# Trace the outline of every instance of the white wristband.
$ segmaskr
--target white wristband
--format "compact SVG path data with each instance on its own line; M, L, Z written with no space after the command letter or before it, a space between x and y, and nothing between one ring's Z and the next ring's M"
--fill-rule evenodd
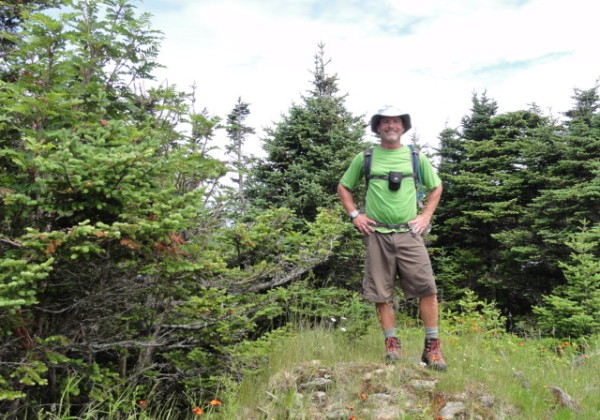
M355 210L351 212L350 211L349 215L351 219L352 219L356 218L359 214L359 211L357 210Z

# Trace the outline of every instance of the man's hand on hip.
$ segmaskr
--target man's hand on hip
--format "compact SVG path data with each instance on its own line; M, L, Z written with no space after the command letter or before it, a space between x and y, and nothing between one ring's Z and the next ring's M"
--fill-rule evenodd
M364 214L359 214L352 220L355 227L364 235L368 235L374 231L374 227L373 227L376 223L375 221L369 218Z

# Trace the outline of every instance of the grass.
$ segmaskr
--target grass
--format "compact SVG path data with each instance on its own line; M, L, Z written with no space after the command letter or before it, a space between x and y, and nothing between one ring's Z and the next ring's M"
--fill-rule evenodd
M296 336L275 344L269 358L259 370L248 372L240 386L229 392L219 410L207 417L212 418L243 419L326 418L324 413L315 412L308 400L317 394L302 393L300 382L314 378L317 370L330 372L334 379L326 388L329 401L337 404L341 418L368 418L368 410L359 411L372 392L407 387L414 378L435 381L435 389L413 394L396 396L398 405L406 405L408 397L419 399L412 405L422 410L403 411L403 418L432 418L446 402L458 400L465 402L466 418L494 418L498 417L530 419L596 419L600 408L600 356L596 353L600 346L600 339L587 342L588 356L579 353L580 346L564 341L553 348L554 341L534 338L524 339L504 334L494 335L484 333L448 334L442 336L444 354L449 366L448 372L432 372L421 367L419 361L423 343L423 331L416 327L399 328L403 349L402 361L390 371L382 365L383 355L383 337L375 324L368 334L352 341L339 330L324 328L303 330ZM577 409L559 406L550 387L559 387L576 401ZM365 385L365 369L370 366L375 371L383 367L383 374L369 376L368 391ZM480 401L483 394L493 401L492 407L483 407ZM354 377L347 364L354 364L356 371Z
M404 321L398 329L402 344L402 358L396 365L383 364L384 343L383 336L375 320L364 335L354 338L337 323L329 323L318 328L300 328L296 335L277 338L272 344L271 351L258 367L244 373L241 383L225 383L216 403L189 400L189 410L182 413L173 405L138 407L125 416L111 415L105 407L91 407L86 415L78 418L177 419L266 419L357 419L394 418L419 419L444 418L439 411L449 403L462 403L460 418L467 419L517 418L524 419L596 419L600 410L600 336L579 344L536 337L526 339L481 328L463 327L443 320L442 347L448 366L448 372L432 372L419 364L423 345L423 331L413 319ZM558 387L575 401L575 408L558 405L552 387ZM131 391L115 404L115 409L124 402L140 405ZM39 419L61 419L74 418L59 415L37 415Z

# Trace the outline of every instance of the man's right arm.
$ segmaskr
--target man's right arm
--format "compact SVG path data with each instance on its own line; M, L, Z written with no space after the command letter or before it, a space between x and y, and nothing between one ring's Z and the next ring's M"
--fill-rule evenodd
M353 196L350 190L349 190L340 183L339 182L337 189L338 194L340 198L342 204L344 208L349 215L353 212L358 210L354 202ZM352 218L352 222L359 231L364 234L367 235L374 231L372 226L375 222L370 219L364 214L359 213L358 215Z
M337 189L338 194L340 198L342 204L344 208L349 215L354 211L357 211L356 205L355 205L351 191L349 190L340 183L339 182Z

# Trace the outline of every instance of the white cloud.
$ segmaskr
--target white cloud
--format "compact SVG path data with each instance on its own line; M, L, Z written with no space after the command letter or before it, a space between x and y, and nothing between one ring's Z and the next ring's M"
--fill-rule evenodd
M596 22L600 6L586 0L572 0L568 3L556 0L462 0L394 1L242 0L147 0L139 8L154 13L153 24L166 35L159 61L168 67L158 76L185 89L196 81L199 106L225 119L239 97L251 104L249 123L259 130L274 123L311 87L313 60L319 42L326 43L325 53L332 59L327 71L338 74L340 93L348 93L347 108L355 114L369 114L384 104L396 104L412 113L414 127L425 143L435 144L437 136L447 123L452 127L459 126L461 117L469 112L472 93L487 90L488 96L497 101L502 112L526 108L531 102L557 113L569 110L573 88L591 88L600 74L600 56L596 52L600 29Z

